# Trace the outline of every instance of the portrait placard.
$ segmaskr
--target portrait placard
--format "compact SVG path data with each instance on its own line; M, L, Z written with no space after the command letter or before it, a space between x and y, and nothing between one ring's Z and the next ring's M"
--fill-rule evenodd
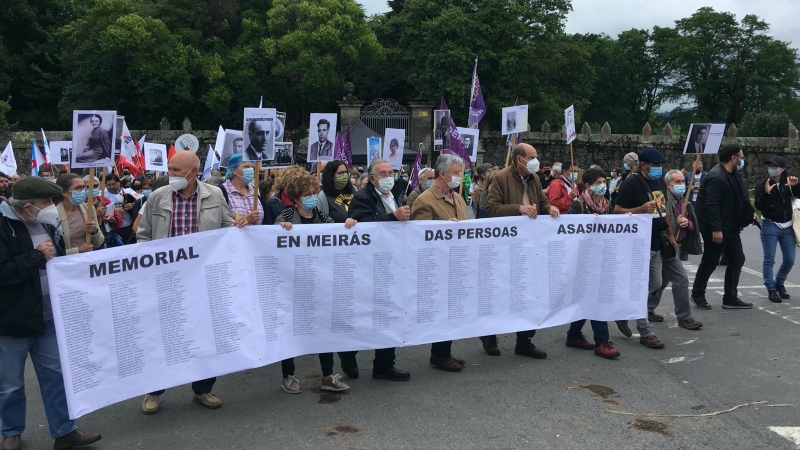
M566 143L569 144L576 138L576 132L574 112L574 105L572 105L565 110L565 123Z
M372 137L367 139L367 165L370 166L371 162L377 159L381 159L381 138L377 137Z
M276 112L275 131L275 143L276 147L279 142L284 142L284 135L286 119L286 112Z
M334 143L332 139L335 138L337 127L337 114L333 113L312 113L310 117L309 134L309 144L307 156L307 162L313 162L332 161L334 157Z
M168 167L167 154L167 150L166 145L146 142L144 145L144 153L146 169L149 171L167 171Z
M244 128L242 133L244 150L242 161L266 161L274 159L275 128L276 116L277 111L273 108L244 108Z
M49 144L51 152L51 163L56 164L70 164L71 160L72 146L72 141L50 141Z
M294 165L293 142L277 142L274 144L275 150L275 159L264 162L262 166L271 169L280 169L289 167Z
M450 110L434 110L434 146L436 151L449 150L450 148Z
M461 139L467 152L470 156L470 160L474 163L477 159L478 145L479 130L475 128L469 128L457 127Z
M527 131L527 113L528 105L517 105L510 107L502 108L502 135L515 134Z
M231 156L236 153L244 153L244 148L243 139L241 131L228 129L224 131L222 139L222 146L220 150L220 138L217 139L217 151L220 156L220 167L227 167L229 161Z
M116 124L116 111L74 110L73 115L73 126L72 155L71 168L109 167L113 166L114 146L117 131Z
M687 140L684 147L684 154L718 154L725 131L725 124L696 123L691 125L687 136Z
M399 129L387 128L385 131L384 146L382 155L382 159L388 161L393 170L400 170L402 165L402 160L404 148L405 133L405 129Z

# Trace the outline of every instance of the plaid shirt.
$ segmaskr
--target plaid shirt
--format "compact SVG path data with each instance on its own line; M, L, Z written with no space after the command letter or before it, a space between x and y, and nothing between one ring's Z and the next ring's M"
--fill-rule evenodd
M173 192L173 206L172 223L170 236L174 237L198 232L198 213L197 209L198 195L197 189L190 197L182 197L178 192Z
M248 185L248 192L247 196L241 194L229 179L221 187L226 190L230 208L232 213L235 212L242 216L244 216L251 212L254 201L254 194L255 190L253 185ZM257 202L257 209L259 214L259 218L257 224L261 224L264 217L264 211L261 202Z

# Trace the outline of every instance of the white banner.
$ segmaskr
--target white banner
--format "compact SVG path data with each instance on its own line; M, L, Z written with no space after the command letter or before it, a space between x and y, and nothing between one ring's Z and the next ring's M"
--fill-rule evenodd
M453 222L436 221L360 223L348 231L342 224L297 225L290 232L276 226L232 228L51 259L47 268L70 416L75 418L111 404L149 392L264 365L302 354L405 346L561 325L578 319L613 320L645 317L651 219L649 215L579 215L531 219L519 217Z

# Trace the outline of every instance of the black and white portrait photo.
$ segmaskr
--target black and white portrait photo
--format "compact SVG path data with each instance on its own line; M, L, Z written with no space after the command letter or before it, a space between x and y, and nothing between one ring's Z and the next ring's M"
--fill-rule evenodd
M516 105L518 106L507 107L502 109L502 129L501 134L504 135L519 133L527 131L527 105Z
M336 135L337 117L336 113L312 113L310 117L309 134L309 145L307 159L308 162L332 161L334 156L334 139Z
M462 141L467 152L470 156L470 161L476 161L477 157L478 147L478 142L479 130L472 128L466 128L458 127L457 129L460 135Z
M284 134L286 119L286 113L278 111L276 114L276 120L274 125L275 127L275 143L276 147L279 142L283 142L284 138Z
M75 110L73 114L72 168L109 167L113 165L113 144L116 138L116 111L83 111Z
M276 110L273 108L244 108L244 128L242 133L244 150L243 161L266 161L274 159L274 153Z
M151 171L167 171L167 149L165 144L150 143L146 142L144 146L144 153L146 170Z
M434 146L441 146L441 149L450 149L450 110L434 110Z
M398 129L388 128L385 130L384 145L382 159L388 161L393 170L400 170L402 164L402 160L405 141L405 129Z
M725 128L725 124L717 124L703 123L701 124L691 124L688 134L684 149L684 154L714 154L718 153L721 143Z
M242 132L238 130L227 129L227 130L220 127L218 133L215 145L215 149L218 155L220 155L220 167L227 167L230 157L235 153L243 153L244 148L243 143Z
M289 167L294 164L293 146L293 142L275 142L275 159L265 162L265 167L272 169L280 169Z
M50 141L49 145L51 152L52 163L57 164L70 164L71 160L72 146L72 141Z

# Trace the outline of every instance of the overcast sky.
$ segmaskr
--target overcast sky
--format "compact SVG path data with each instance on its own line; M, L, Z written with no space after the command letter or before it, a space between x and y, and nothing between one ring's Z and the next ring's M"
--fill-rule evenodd
M695 0L572 0L573 11L567 16L566 31L570 33L605 33L611 36L616 36L621 32L633 28L650 29L654 26L674 26L674 21L689 16L702 6L710 6L719 11L731 12L740 20L747 14L755 14L771 25L770 34L779 40L792 42L793 47L800 48L800 0L710 0L700 3ZM388 11L387 0L356 0L365 7L368 15Z

